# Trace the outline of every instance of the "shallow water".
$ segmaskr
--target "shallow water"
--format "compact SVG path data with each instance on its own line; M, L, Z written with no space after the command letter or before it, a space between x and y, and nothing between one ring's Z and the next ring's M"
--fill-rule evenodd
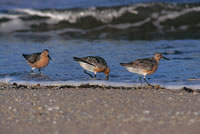
M200 4L198 0L177 0L173 1L169 0L157 0L159 1L145 0L140 1L136 0L115 1L111 0L95 1L89 0L82 4L80 0L70 1L59 1L51 0L46 5L39 0L30 3L23 0L15 1L13 0L5 1L0 1L0 44L1 56L0 67L0 81L5 82L27 84L60 85L64 84L75 85L79 85L83 83L98 84L117 86L131 86L139 84L139 76L129 72L118 63L123 62L129 62L139 58L151 57L158 51L171 60L161 60L157 72L148 77L148 82L156 84L160 84L167 87L174 88L185 86L200 88L200 74L199 70L200 58L200 26L199 22L200 8ZM89 76L85 74L79 64L73 60L73 56L79 57L86 56L101 56L106 60L111 69L110 80L108 81L103 80L105 78L104 74L97 74L97 79L101 80L91 80ZM52 60L48 66L42 70L43 74L39 74L37 69L34 73L30 73L31 69L22 56L23 53L28 53L40 52L44 49L49 49Z
M113 85L121 83L121 85L139 83L138 75L129 72L118 63L123 62L127 62L132 61L138 58L152 57L155 52L163 53L164 56L170 59L169 61L165 60L161 60L157 72L150 76L148 76L148 81L151 83L158 83L162 85L199 85L199 80L189 80L192 79L199 79L200 77L199 67L200 63L200 52L199 54L200 46L200 40L177 40L145 41L107 40L69 40L53 39L46 41L40 41L40 38L36 41L24 40L13 38L9 40L4 38L0 38L1 45L0 46L1 51L0 76L2 81L13 82L35 82L52 83L56 84L63 83L68 83L95 82L89 76L85 74L79 64L74 61L72 57L76 56L80 57L84 56L95 55L103 57L107 62L111 69L110 78L109 83ZM30 69L31 69L22 56L22 53L26 53L39 52L44 49L49 49L52 60L46 68L41 71L44 72L40 75L36 69L34 73L30 73ZM103 73L97 74L97 79L104 79L105 77ZM96 80L95 83L103 83L109 85L105 80Z

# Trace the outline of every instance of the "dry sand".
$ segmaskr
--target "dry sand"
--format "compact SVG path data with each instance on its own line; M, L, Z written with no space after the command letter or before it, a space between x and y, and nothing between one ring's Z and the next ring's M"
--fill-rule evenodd
M0 134L171 134L200 134L200 93L187 89L176 90L162 89L164 88L153 89L148 87L140 88L116 88L108 87L88 86L74 87L64 86L62 87L28 86L13 84L0 84Z

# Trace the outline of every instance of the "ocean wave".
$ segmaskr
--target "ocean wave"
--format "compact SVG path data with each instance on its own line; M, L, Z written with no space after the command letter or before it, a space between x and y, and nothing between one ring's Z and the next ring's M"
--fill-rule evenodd
M169 39L186 38L199 38L200 28L200 21L199 17L200 13L200 4L181 4L148 3L144 4L138 4L126 6L109 7L91 8L83 9L79 8L75 9L48 9L44 10L28 9L14 9L9 11L5 11L0 14L0 33L19 33L21 34L29 32L33 33L38 33L51 34L52 31L55 35L55 30L57 35L69 38L87 38L96 39L109 38L114 39L118 38L133 39L160 39L165 38Z

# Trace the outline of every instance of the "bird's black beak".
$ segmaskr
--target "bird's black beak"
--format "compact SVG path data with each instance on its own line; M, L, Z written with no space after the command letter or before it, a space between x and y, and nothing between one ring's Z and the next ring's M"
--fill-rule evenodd
M48 57L51 61L52 59L49 54Z
M165 60L169 60L169 59L163 56L163 57Z

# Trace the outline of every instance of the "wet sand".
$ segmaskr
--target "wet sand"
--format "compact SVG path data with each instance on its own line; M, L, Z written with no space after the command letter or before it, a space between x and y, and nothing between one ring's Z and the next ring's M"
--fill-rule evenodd
M36 86L28 86L13 84L4 84L0 83L0 134L81 134L148 134L167 134L171 133L176 134L199 134L200 130L200 94L189 89L172 90L161 88L153 88L147 87L141 88L115 88L109 87L87 86L76 87L64 86L60 87Z

